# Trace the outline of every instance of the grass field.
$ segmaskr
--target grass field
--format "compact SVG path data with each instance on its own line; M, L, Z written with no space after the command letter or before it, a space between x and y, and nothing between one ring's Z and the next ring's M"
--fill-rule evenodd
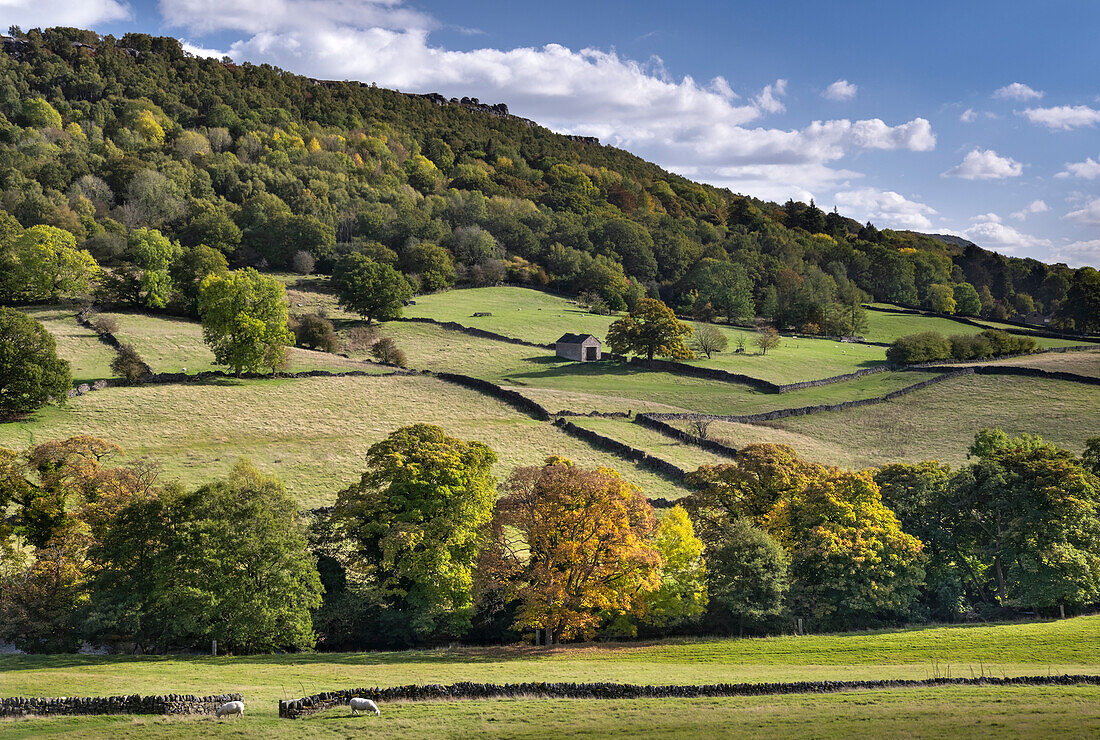
M639 449L645 450L656 457L666 460L690 472L702 465L712 465L731 462L730 458L708 451L698 446L675 439L626 419L590 418L583 417L568 419L573 423Z
M21 309L25 313L43 324L55 340L59 357L69 362L74 382L78 383L93 380L114 377L109 365L115 356L114 351L99 340L96 333L79 325L75 320L76 310L59 307L30 307Z
M398 427L419 422L437 423L455 437L486 442L499 454L498 476L506 476L515 466L539 464L549 454L562 454L583 465L613 467L653 496L678 497L685 492L677 484L610 454L601 452L543 422L534 420L495 400L467 389L425 376L244 381L224 380L217 383L109 388L71 400L65 409L46 408L25 421L0 425L0 446L18 449L50 439L90 433L119 443L133 458L146 457L162 466L165 476L192 486L226 474L238 458L245 455L264 470L278 475L302 505L331 504L338 490L359 478L366 449Z
M925 331L934 331L946 336L958 334L976 334L982 332L982 328L948 318L929 315L916 315L903 312L887 312L871 310L866 312L868 329L863 335L867 341L892 342L899 337ZM1039 348L1071 346L1080 343L1075 341L1035 336ZM987 327L1002 329L1006 328L1019 329L1010 325L993 322L983 322ZM885 303L880 305L888 307Z
M1100 349L1095 350L1037 354L1028 356L979 361L974 363L960 363L960 365L973 364L982 364L1037 368L1049 371L1069 372L1092 377L1100 377Z
M755 425L715 424L710 433L739 447L752 442L772 442L789 444L809 459L855 469L898 461L912 462L934 458L955 465L962 464L977 429L998 426L1010 434L1033 433L1080 454L1086 438L1097 435L1097 414L1100 407L1100 388L1064 381L976 375L953 379L882 404L789 418Z
M189 374L226 368L215 363L213 354L203 340L201 325L193 321L170 317L130 313L106 313L118 322L119 327L115 334L120 341L132 344L154 372L180 372L184 370ZM288 360L287 371L327 370L338 371L355 369L384 371L378 366L344 358L328 353L316 352L298 348L288 348Z
M0 695L98 695L242 691L249 707L245 719L228 726L206 719L165 719L150 717L51 718L0 722L0 734L23 737L78 733L96 737L141 735L307 737L388 736L450 737L483 735L517 737L637 735L688 736L879 737L895 735L945 737L1010 733L1014 736L1041 736L1057 729L1061 737L1087 737L1100 730L1100 690L1093 688L950 688L851 692L833 695L651 701L515 700L383 704L383 716L351 718L343 707L299 721L277 720L277 701L319 691L353 687L468 681L617 681L658 684L930 677L936 675L1029 675L1100 673L1100 618L1093 616L1052 622L916 629L835 635L588 645L556 648L468 648L392 653L287 655L238 657L0 656Z

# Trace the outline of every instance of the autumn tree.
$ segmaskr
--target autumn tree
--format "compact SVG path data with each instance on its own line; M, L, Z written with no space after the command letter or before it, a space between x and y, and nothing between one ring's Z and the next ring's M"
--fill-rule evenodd
M709 360L713 354L723 352L728 347L728 339L724 332L712 325L704 324L697 329L694 333L691 345L696 352L704 354Z
M643 592L644 616L640 619L646 625L665 629L682 628L698 620L705 610L708 600L707 579L708 575L706 563L703 557L704 543L695 535L691 520L682 506L673 506L662 518L650 543L661 557L660 587L652 591Z
M766 519L765 526L791 556L791 604L794 613L807 615L821 626L847 628L907 617L923 580L922 543L917 538L903 532L896 516L882 503L880 491L868 472L854 473L832 469L821 470L799 490L779 500Z
M52 399L63 403L72 384L69 362L58 358L54 339L41 323L21 312L7 307L0 307L0 418L29 413L48 403Z
M284 286L275 279L259 274L255 269L247 268L224 275L210 274L200 283L199 310L203 328L204 339L211 348L218 363L229 366L238 376L244 372L257 372L264 368L277 369L285 363L285 347L293 341L293 335L287 328L288 312Z
M473 605L472 588L474 565L479 553L479 530L489 522L496 494L492 468L497 456L485 444L449 437L439 426L416 424L399 429L369 449L366 470L359 481L338 493L331 519L336 538L343 544L334 551L346 573L350 588L373 610L376 634L391 644L408 644L430 639L453 639L462 636L469 627Z
M764 326L758 330L754 339L754 344L761 349L761 354L765 355L769 349L773 349L779 346L780 338L778 331L772 327L768 326Z
M695 358L685 341L692 333L692 328L677 319L674 312L661 301L651 298L642 298L628 315L612 323L607 334L607 344L614 354L633 354L642 355L651 360L655 355L682 360Z
M366 318L368 325L375 320L384 321L399 318L406 303L413 295L412 286L402 274L388 264L381 264L359 253L352 253L338 262L333 274L333 281L341 306Z
M950 286L941 284L933 284L928 286L926 300L930 308L936 312L950 315L955 313L957 306L954 296L954 291Z
M586 471L561 458L550 457L542 467L517 468L505 486L506 495L498 501L489 543L478 572L481 579L519 601L515 628L545 630L553 642L591 638L606 621L622 614L642 614L647 603L643 594L659 589L661 556L648 542L656 527L652 507L637 487L623 480L616 471L604 468Z

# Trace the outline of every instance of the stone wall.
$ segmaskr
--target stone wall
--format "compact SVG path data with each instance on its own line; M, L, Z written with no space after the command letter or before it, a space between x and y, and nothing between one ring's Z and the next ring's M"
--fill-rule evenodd
M222 704L231 701L244 701L240 693L231 693L199 697L194 695L173 694L149 696L71 697L28 698L24 697L0 698L0 717L12 717L54 715L152 714L157 715L213 715Z

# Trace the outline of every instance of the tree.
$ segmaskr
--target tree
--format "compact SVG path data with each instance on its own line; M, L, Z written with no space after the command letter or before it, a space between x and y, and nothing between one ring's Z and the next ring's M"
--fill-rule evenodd
M721 526L716 535L714 544L707 548L710 602L708 611L711 619L728 630L736 624L739 634L743 634L745 623L753 624L784 613L785 599L790 587L788 571L790 560L783 548L773 537L744 518L737 518Z
M371 355L377 360L382 363L404 367L407 363L407 359L405 354L391 337L384 336L377 339L371 348Z
M40 98L31 98L23 101L22 106L22 112L25 123L29 126L37 128L53 128L60 129L63 124L62 117L58 112L47 100Z
M359 482L339 492L332 517L337 537L346 543L340 559L355 592L379 611L376 615L390 643L404 644L431 639L455 639L467 631L473 606L472 587L474 565L479 553L479 529L489 522L496 494L492 468L497 456L485 444L448 437L439 426L418 424L400 428L369 449L366 469Z
M1073 453L1025 434L1011 439L1002 430L986 429L977 433L969 455L978 460L960 471L952 481L951 524L962 549L979 558L983 571L988 574L1002 606L1013 605L1028 608L1049 608L1093 604L1100 596L1100 482Z
M660 569L660 588L643 594L644 610L643 622L650 626L667 628L682 627L695 621L703 614L708 601L706 564L703 558L703 543L695 534L686 510L681 506L674 506L662 518L651 544L660 556L663 563Z
M253 269L247 268L224 275L209 274L201 283L199 298L199 312L203 328L204 339L211 348L218 363L229 366L238 376L244 372L257 372L264 368L278 369L285 360L285 347L293 341L293 336L287 328L288 310L283 285L273 278L261 275Z
M197 314L199 294L202 282L208 275L228 276L228 266L225 256L220 252L208 246L201 244L190 249L185 250L172 266L170 273L175 287L179 292L188 311L193 314Z
M124 343L119 346L110 366L113 373L123 378L128 382L133 383L148 375L151 371L150 367L143 361L135 347L128 343Z
M142 305L151 308L164 308L168 303L173 287L169 271L170 266L178 259L182 251L178 243L173 242L155 229L139 228L131 232L127 242L127 254L135 265L143 269L140 279L138 291Z
M42 324L15 309L0 306L0 417L13 417L36 410L52 400L63 403L72 384L69 362L57 358L56 342Z
M647 542L656 525L651 506L639 490L610 469L584 470L561 458L550 457L542 467L518 468L505 485L506 495L498 501L487 548L478 571L482 581L520 601L515 621L516 629L544 629L553 641L591 638L603 623L620 615L640 614L646 604L642 594L660 587L661 555Z
M727 323L752 317L755 309L752 297L752 283L743 265L709 259L703 259L700 263L696 285L699 297L704 303L710 303L719 314L726 317Z
M951 345L948 339L936 332L928 331L900 337L893 342L886 352L886 356L889 362L899 365L913 364L948 359L951 355Z
M445 248L428 242L422 242L408 249L405 259L406 270L419 277L421 292L432 292L448 288L454 284L456 276L453 257Z
M27 229L0 247L0 300L13 301L57 301L63 298L74 298L87 294L93 281L99 274L99 267L88 251L77 249L75 239L70 232L52 226L38 225Z
M780 340L779 333L773 327L766 326L759 328L753 342L760 348L763 355L766 355L768 349L773 349L779 346Z
M938 313L946 314L950 315L955 313L957 306L954 296L954 291L950 286L941 284L932 284L928 286L926 298L928 304L932 310Z
M187 493L170 489L153 498L139 499L122 511L93 556L97 566L88 625L93 632L112 634L122 632L142 645L166 649L173 646L204 647L215 638L223 650L248 653L311 648L315 642L310 613L321 604L321 586L313 556L308 552L295 503L278 480L262 473L241 460L228 478Z
M326 352L336 352L339 347L339 340L335 332L332 322L315 314L307 314L295 320L292 327L297 345Z
M692 346L696 351L705 354L709 360L712 354L719 353L725 350L728 345L728 338L719 328L706 324L698 328L694 333Z
M333 273L333 283L342 307L354 311L367 319L368 324L375 320L384 321L399 318L407 301L411 299L413 294L412 287L404 276L390 265L381 264L359 253L353 253L339 260Z
M1082 457L1082 463L1087 468L1095 475L1100 476L1100 437L1091 437L1086 440L1085 447Z
M781 499L767 517L766 528L791 556L791 605L796 614L804 614L826 627L849 628L907 617L923 580L922 545L919 539L903 532L897 518L882 502L879 489L868 472L856 473L827 469L813 476L803 488Z
M953 296L956 303L956 310L959 315L975 317L980 315L982 310L982 303L979 294L972 284L966 282L962 282L955 285L953 289Z
M1092 267L1082 267L1075 272L1065 299L1061 305L1059 317L1065 320L1072 320L1076 331L1083 333L1094 332L1100 330L1100 272Z
M684 342L692 333L692 328L677 319L674 312L658 299L646 298L639 300L634 310L611 324L607 337L607 343L612 352L618 354L640 354L651 360L656 355L677 359L694 359L694 355Z

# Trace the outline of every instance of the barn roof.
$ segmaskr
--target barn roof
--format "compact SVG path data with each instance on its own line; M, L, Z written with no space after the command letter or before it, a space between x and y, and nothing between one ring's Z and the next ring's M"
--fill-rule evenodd
M566 333L559 338L556 343L573 344L581 344L590 338L595 339L597 342L602 344L597 336L589 334L580 334Z

